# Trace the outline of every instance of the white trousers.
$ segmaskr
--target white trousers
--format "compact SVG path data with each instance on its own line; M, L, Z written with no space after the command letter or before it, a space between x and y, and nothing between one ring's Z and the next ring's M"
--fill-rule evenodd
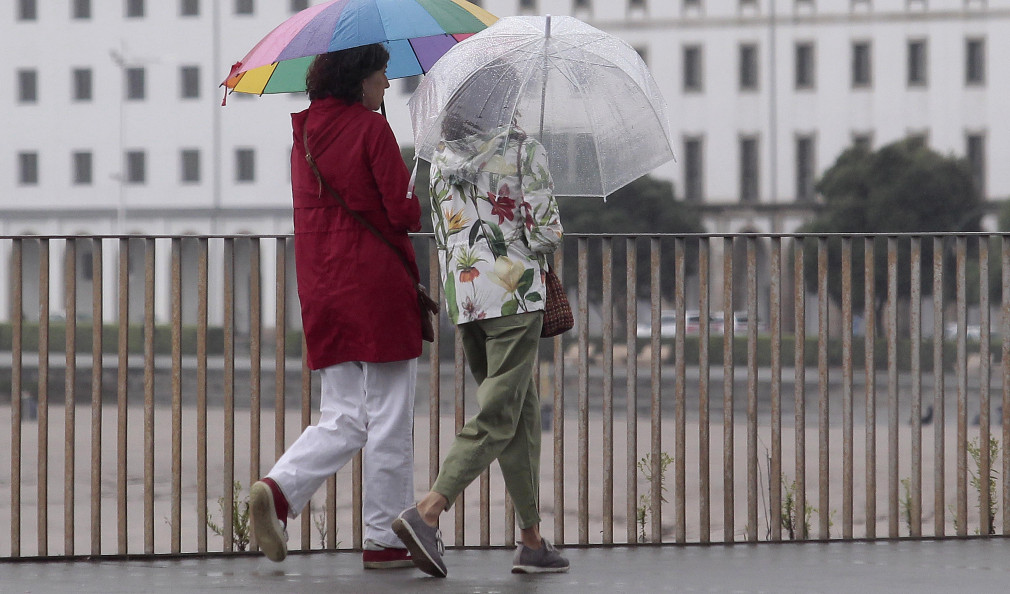
M301 511L321 484L345 465L359 449L363 449L363 505L364 537L384 546L403 547L390 525L398 514L413 504L413 410L416 381L417 359L385 363L346 362L320 370L321 380L320 417L317 424L306 428L296 441L289 447L267 475L279 485L287 499L292 519Z

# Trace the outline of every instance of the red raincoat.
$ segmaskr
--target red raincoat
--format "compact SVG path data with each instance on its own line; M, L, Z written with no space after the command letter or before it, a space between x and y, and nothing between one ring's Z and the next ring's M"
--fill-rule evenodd
M420 204L416 198L407 198L408 174L394 136L384 117L356 103L350 105L333 97L313 101L309 109L292 115L293 145L291 161L297 282L310 369L320 369L347 361L388 362L416 358L421 354L420 313L413 279L395 253L348 213L319 183L304 156L303 129L308 121L308 146L325 179L352 208L373 224L387 239L404 252L415 274L417 270L413 249L407 232L420 230Z

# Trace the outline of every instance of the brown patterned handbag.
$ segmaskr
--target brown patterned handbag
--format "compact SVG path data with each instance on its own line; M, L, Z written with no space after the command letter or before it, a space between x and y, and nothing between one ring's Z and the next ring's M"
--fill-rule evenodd
M545 338L559 335L571 329L574 325L573 314L562 283L549 263L545 272L545 286L546 294L544 314L541 336Z

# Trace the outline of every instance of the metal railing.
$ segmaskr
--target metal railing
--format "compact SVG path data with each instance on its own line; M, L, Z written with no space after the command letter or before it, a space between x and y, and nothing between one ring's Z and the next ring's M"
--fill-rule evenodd
M576 330L543 342L538 370L545 425L541 500L545 535L560 544L880 538L1010 533L1010 425L997 416L1010 407L1010 242L998 234L866 236L742 235L571 235L555 257L576 311ZM241 550L249 546L245 492L315 415L317 395L302 355L290 236L19 236L0 238L0 257L9 262L1 296L0 351L10 354L0 373L9 372L9 404L0 404L0 432L10 434L10 456L0 456L0 519L9 519L10 539L0 543L0 557L175 553ZM415 442L419 496L437 475L441 454L475 405L459 339L444 319L419 364ZM292 549L361 547L361 456L332 478L290 528ZM497 467L490 468L461 497L442 525L449 545L508 545L515 539L514 516ZM419 234L414 243L434 296L440 291L432 238Z

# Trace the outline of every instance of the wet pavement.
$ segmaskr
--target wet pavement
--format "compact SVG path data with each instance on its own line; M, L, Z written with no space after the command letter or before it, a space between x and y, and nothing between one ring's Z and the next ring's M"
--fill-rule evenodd
M348 552L293 554L279 565L258 555L155 557L128 559L107 558L64 560L0 562L0 591L5 593L220 592L272 593L283 592L352 592L581 593L610 592L843 593L937 592L992 593L1010 591L1010 539L999 537L936 540L850 541L718 545L583 547L565 548L572 565L570 573L532 576L510 574L512 550L506 548L448 550L445 557L450 573L446 579L431 578L413 569L366 571L361 568L360 553Z

